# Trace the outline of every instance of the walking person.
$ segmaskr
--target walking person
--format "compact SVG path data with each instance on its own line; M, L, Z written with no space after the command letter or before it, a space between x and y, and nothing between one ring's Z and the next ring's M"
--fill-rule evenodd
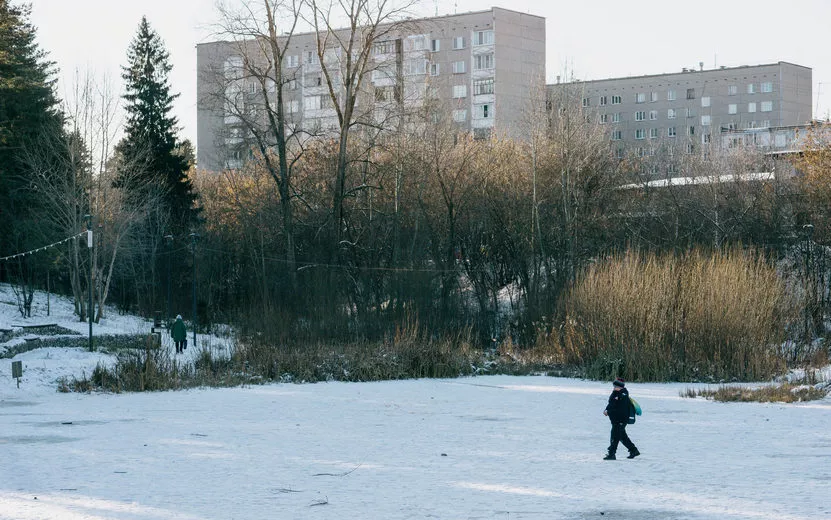
M186 346L187 330L181 315L177 315L175 321L171 327L170 332L176 347L176 353L183 353L183 351Z
M617 378L613 383L613 391L608 400L608 404L603 413L604 415L608 416L612 424L610 445L604 460L615 460L618 444L621 443L629 450L629 456L626 458L632 459L641 454L626 433L626 426L629 419L631 404L628 391L625 387L625 381L621 378Z

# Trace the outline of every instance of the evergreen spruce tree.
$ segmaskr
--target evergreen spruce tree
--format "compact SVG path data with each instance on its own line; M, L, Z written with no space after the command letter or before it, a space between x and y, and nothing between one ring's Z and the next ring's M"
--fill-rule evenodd
M29 21L31 7L26 5L16 6L8 0L0 0L0 220L4 228L0 235L0 256L28 247L33 240L28 230L33 219L37 218L38 197L35 188L27 178L27 170L22 154L25 147L46 136L62 139L62 116L54 93L55 75L54 63L48 60L45 52L39 48L35 40L36 31ZM0 280L5 278L4 263L0 263Z
M160 37L143 17L127 53L128 65L121 68L126 90L124 96L127 115L125 136L116 148L125 168L135 169L139 173L135 177L123 175L122 187L128 190L137 189L138 185L160 187L164 195L164 210L170 219L170 226L165 232L180 236L186 234L198 221L197 198L187 174L190 166L188 158L179 151L190 145L177 140L177 119L171 114L173 102L179 95L171 93L168 76L172 68L169 62L169 56Z

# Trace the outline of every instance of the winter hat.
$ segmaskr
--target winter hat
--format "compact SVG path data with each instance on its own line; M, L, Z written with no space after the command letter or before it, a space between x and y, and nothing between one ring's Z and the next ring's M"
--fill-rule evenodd
M181 320L182 318L182 316L181 315L177 315L176 318L177 320Z
M625 387L625 382L622 378L618 377L614 382L613 380L613 385L617 387Z

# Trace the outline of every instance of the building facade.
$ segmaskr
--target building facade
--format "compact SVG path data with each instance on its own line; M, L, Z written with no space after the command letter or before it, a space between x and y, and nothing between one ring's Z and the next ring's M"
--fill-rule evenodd
M530 103L533 88L544 83L545 55L545 18L499 8L489 10L407 21L396 26L374 42L368 71L363 84L364 95L359 102L363 111L379 121L387 120L386 115L404 107L410 108L422 105L429 99L441 102L450 113L455 124L481 137L496 132L513 137L521 133L522 108ZM197 163L200 168L210 170L240 167L251 146L250 137L257 118L265 118L263 88L271 96L275 83L251 77L246 72L258 51L257 42L205 42L197 46ZM291 125L309 130L309 134L320 135L337 128L338 119L318 57L316 33L293 34L283 60L283 108ZM341 59L336 48L324 53L324 61Z
M607 126L612 150L620 158L633 155L641 157L663 153L695 153L723 143L722 134L751 129L793 126L807 123L812 117L812 72L810 68L785 62L771 64L704 70L682 69L683 72L565 83L548 85L549 94L566 87L580 97L582 106L590 117Z

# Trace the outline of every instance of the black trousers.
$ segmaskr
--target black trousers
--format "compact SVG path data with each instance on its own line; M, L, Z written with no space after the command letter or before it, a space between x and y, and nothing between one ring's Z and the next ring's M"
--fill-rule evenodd
M185 345L185 341L174 341L177 353L182 353Z
M613 455L616 453L619 443L621 443L631 452L636 451L637 449L626 433L626 423L612 423L610 445L608 449L608 453Z

